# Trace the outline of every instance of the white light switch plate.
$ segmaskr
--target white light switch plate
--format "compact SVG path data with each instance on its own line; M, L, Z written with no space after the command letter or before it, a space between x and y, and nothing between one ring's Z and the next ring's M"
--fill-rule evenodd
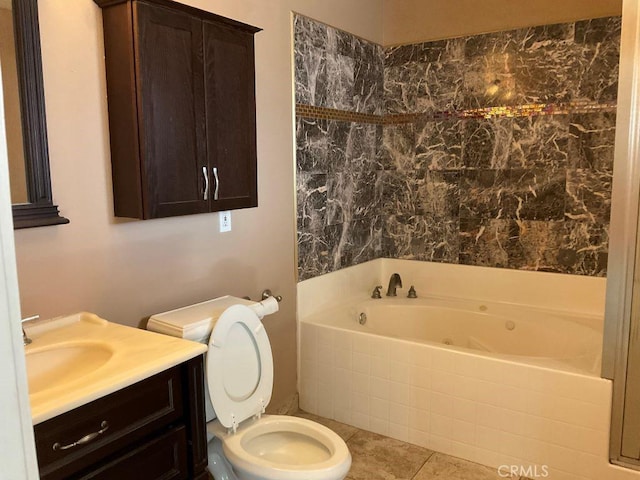
M229 211L223 211L219 212L219 231L222 232L227 232L231 231L231 212Z

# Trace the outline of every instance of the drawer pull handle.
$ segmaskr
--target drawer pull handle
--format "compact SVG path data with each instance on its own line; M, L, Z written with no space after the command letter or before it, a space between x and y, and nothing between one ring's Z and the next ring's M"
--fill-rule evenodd
M100 435L107 431L109 427L108 421L102 421L100 425L100 430L86 435L81 438L75 442L67 445L63 445L58 442L54 443L53 448L54 451L65 450L73 448L77 446L83 445L92 441Z

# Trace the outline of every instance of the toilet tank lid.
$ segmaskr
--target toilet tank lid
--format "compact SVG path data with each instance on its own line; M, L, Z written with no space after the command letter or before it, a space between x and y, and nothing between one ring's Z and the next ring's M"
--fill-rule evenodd
M147 330L153 331L177 337L206 343L215 324L222 313L230 306L240 304L249 306L257 303L249 300L227 295L225 296L161 313L152 315L147 324Z

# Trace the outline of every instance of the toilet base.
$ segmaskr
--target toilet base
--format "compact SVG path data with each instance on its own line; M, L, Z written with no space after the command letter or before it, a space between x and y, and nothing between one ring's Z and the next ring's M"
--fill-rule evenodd
M237 477L231 465L224 455L222 443L220 439L214 436L209 442L208 447L208 470L213 476L214 480L242 480Z

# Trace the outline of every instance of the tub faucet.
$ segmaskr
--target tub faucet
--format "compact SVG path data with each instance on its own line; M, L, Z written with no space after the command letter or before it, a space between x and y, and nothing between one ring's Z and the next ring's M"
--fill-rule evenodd
M395 273L391 275L387 291L386 296L397 296L396 292L396 288L398 287L402 288L402 281L400 275L397 273Z
M28 337L24 329L24 327L22 327L23 343L24 346L26 346L32 343L32 339Z
M23 339L23 345L26 346L32 343L32 339L28 337L24 329L24 327L22 327ZM21 320L21 324L22 323L30 321L37 320L40 318L39 315L35 315Z

